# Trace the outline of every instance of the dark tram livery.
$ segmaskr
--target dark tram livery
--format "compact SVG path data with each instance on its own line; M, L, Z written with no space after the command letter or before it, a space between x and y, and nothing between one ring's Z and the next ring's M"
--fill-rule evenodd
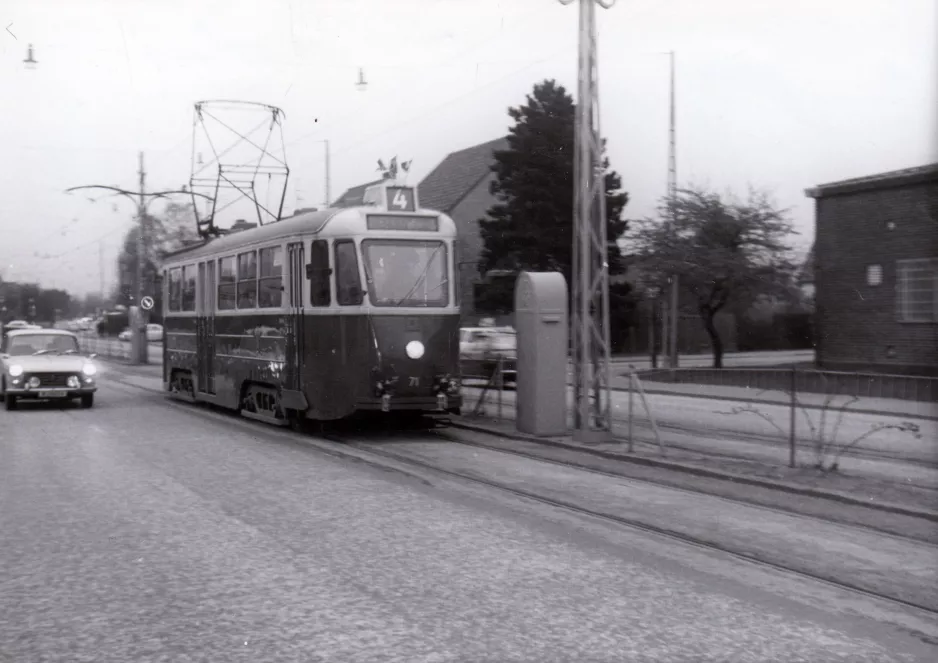
M185 400L204 401L240 411L245 416L280 425L305 419L336 420L363 411L423 413L458 413L461 405L459 386L459 310L454 275L455 224L447 215L418 208L416 190L386 182L367 190L364 207L315 211L216 238L171 254L163 263L164 341L164 389Z

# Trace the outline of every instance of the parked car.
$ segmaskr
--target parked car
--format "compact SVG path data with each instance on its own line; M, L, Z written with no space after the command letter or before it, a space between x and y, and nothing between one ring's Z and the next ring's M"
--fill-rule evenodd
M158 342L162 341L163 333L163 327L158 324L151 323L146 325L146 337L148 342ZM127 328L118 335L119 340L129 342L131 341L132 333L131 329Z
M83 408L92 408L94 401L94 394L97 390L95 379L97 368L93 360L95 355L81 356L77 335L64 330L44 329L14 329L5 334L0 345L0 400L5 401L6 410L14 410L19 400L80 399Z
M99 336L116 336L129 325L129 316L127 312L122 311L107 312L95 326Z
M517 377L516 367L517 357L517 335L512 327L467 327L460 330L460 358L466 376L474 375L488 377L492 374L501 358L504 382L510 384L516 383Z

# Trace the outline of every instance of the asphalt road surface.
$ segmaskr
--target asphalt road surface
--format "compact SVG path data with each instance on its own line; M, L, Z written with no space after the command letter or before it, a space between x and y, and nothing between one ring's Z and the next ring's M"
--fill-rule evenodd
M248 661L735 661L877 662L935 660L936 648L880 620L881 614L832 588L779 575L648 535L616 528L435 477L422 477L329 455L298 441L292 433L166 402L154 394L104 381L95 408L29 406L0 416L0 660L13 662Z

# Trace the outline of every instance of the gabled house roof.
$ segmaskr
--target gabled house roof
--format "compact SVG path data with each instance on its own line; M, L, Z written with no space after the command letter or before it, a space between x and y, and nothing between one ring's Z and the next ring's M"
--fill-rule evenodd
M879 189L938 180L938 163L932 163L926 165L844 180L816 186L805 191L806 196L817 199L828 196L874 189Z
M424 179L418 186L420 206L449 214L463 198L474 189L491 171L491 166L494 162L494 152L508 149L508 142L506 136L498 139L451 153L432 171Z
M367 188L373 185L381 183L384 179L383 178L370 182L352 187L347 190L335 201L329 206L333 208L343 208L363 206L363 197Z

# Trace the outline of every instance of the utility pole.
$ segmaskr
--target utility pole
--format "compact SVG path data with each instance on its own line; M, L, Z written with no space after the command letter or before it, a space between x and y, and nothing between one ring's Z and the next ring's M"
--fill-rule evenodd
M596 3L607 9L613 6L615 0L579 0L578 96L576 106L574 174L575 186L572 281L572 321L574 384L574 438L580 441L594 443L608 440L612 437L611 414L609 300L606 207L598 99L598 69L595 19ZM566 6L574 0L558 0Z
M99 267L100 289L100 293L102 304L104 301L106 296L105 291L104 262L104 245L103 240L99 240Z
M669 52L670 68L670 107L669 136L668 181L668 192L672 221L674 220L674 203L677 192L676 147L676 109L675 86L675 54L673 50ZM669 364L670 368L678 368L679 360L678 344L679 312L679 275L675 272L670 279L671 290L670 341Z
M139 333L134 335L136 354L136 363L146 364L148 359L145 331L145 324L140 306L143 295L143 283L145 247L144 234L146 207L145 196L145 183L144 154L141 150L139 154L139 192L138 215L138 229L136 247L137 252L136 279L134 302L140 316L137 327L142 327L143 341L141 342Z
M133 201L136 207L138 228L137 233L136 251L137 255L136 284L134 291L135 304L139 309L140 303L144 295L143 280L143 266L145 249L144 230L148 204L158 198L167 198L172 194L181 194L201 197L211 199L206 195L184 190L175 190L147 193L145 187L144 154L140 151L138 172L139 180L139 191L131 191L111 186L101 185L86 185L67 189L66 193L87 189L103 189L128 198ZM136 364L144 364L148 362L147 353L148 349L145 334L145 327L142 316L136 325L132 325L132 361ZM99 244L99 257L103 262L103 251ZM103 289L103 267L102 269L102 291Z

